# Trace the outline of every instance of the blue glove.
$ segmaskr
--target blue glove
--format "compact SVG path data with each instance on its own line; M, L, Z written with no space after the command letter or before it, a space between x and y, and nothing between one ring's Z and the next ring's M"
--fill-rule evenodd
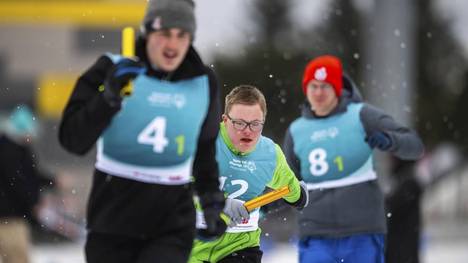
M200 203L202 207L205 221L207 227L202 229L197 229L197 239L204 241L210 241L214 240L218 238L225 233L227 226L225 222L221 217L222 212L225 204L225 199L223 194L220 190L219 192L206 193L200 196L199 197Z
M387 134L383 132L377 131L379 132L375 132L366 138L366 140L370 147L373 148L377 147L379 149L383 151L390 149L393 144L391 137Z
M121 90L129 83L129 81L133 79L144 71L143 65L139 62L133 59L127 58L123 58L115 64L108 70L104 84L105 88L103 94L104 99L112 106L118 106L122 100Z

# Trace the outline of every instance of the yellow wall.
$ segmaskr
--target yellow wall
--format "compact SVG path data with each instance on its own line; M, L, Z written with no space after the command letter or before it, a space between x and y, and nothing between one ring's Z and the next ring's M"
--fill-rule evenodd
M139 24L143 18L147 0L119 1L81 1L77 0L71 1L17 1L0 1L0 23L7 24L71 24L79 26L96 27L115 27L119 28L130 25L135 26Z
M39 81L36 96L36 108L40 117L44 118L51 118L55 119L60 117L65 106L76 82L78 74L46 73L41 75Z

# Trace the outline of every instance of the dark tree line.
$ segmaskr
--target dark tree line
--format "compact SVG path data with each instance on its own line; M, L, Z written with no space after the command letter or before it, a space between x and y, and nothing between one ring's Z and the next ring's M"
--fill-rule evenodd
M443 140L456 142L461 147L466 148L468 144L468 128L462 112L468 112L468 105L465 101L468 96L466 73L467 73L467 62L463 55L461 47L454 37L454 32L449 28L451 21L443 20L435 11L430 1L418 0L419 13L418 17L417 66L417 114L418 120L417 127L425 143L430 147L434 146L439 142Z
M359 23L355 8L347 1L335 1L321 16L322 23L317 27L313 27L305 31L296 30L291 17L289 2L280 0L258 0L252 3L251 15L256 23L257 32L253 42L246 45L245 49L232 57L218 56L214 63L216 71L220 77L223 88L222 97L237 84L254 84L266 95L268 107L268 114L264 134L280 142L283 138L286 129L290 122L300 115L300 106L305 98L302 92L301 85L303 70L308 61L316 55L325 54L333 54L341 57L344 61L345 67L353 69L352 75L359 71L359 60L354 57L360 52L359 45Z
M362 62L363 44L370 26L363 23L363 15L357 10L352 1L332 1L325 10L320 13L320 22L305 30L297 29L292 18L290 2L281 0L257 0L250 3L250 13L257 31L255 36L251 36L248 44L236 54L229 56L217 56L214 62L215 69L223 86L222 97L237 84L252 84L258 86L267 97L268 113L264 134L280 142L289 123L300 115L300 104L305 100L301 88L302 72L307 62L313 57L323 54L332 54L340 57L343 61L344 67L358 85L363 83L364 62ZM450 21L443 20L434 9L432 1L416 0L418 13L417 17L416 70L415 92L416 96L416 126L424 141L429 148L444 140L455 141L461 146L468 147L468 122L464 121L463 112L468 112L468 91L467 87L468 76L466 64L460 45L456 40L450 27ZM317 14L316 10L311 10L310 14Z

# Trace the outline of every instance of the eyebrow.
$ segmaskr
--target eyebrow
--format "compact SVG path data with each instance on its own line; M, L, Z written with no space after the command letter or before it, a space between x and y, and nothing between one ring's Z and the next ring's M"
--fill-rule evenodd
M181 29L182 30L178 33L179 35L190 34L188 31Z
M248 123L257 122L264 122L261 120L256 119L251 121L247 121L243 119L239 118L235 118L229 115L229 116L232 120L241 121Z

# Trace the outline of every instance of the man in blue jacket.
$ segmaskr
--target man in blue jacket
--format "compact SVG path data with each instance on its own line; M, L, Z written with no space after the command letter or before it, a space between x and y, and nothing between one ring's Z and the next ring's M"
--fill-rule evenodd
M288 129L285 139L285 154L291 167L307 184L310 198L309 204L298 217L300 235L299 254L300 262L349 262L372 263L384 261L384 236L386 232L386 222L383 196L377 182L377 176L373 167L373 150L377 149L388 152L399 158L408 160L421 158L423 151L423 144L415 132L395 121L381 110L363 102L358 90L348 78L343 76L341 62L337 57L327 55L319 57L309 62L305 70L302 85L303 90L307 98L301 117L294 121Z

